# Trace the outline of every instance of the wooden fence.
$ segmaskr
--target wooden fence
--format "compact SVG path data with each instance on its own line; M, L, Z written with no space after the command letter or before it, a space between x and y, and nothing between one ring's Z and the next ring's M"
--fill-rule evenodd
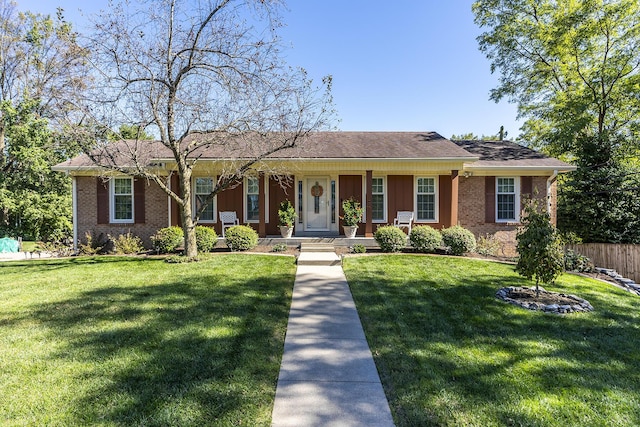
M568 248L590 258L598 268L599 267L614 269L622 276L633 280L637 283L640 283L640 245L621 244L587 243L589 244L571 245L567 245Z

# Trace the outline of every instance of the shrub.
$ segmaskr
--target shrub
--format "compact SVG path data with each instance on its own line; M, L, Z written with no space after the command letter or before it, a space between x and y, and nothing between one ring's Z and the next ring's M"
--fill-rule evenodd
M216 246L218 237L214 229L210 227L202 226L196 226L195 228L197 248L199 252L209 252Z
M535 277L537 296L539 293L539 283L552 284L564 268L564 257L561 239L555 228L550 222L549 214L538 207L538 202L530 201L524 208L525 214L522 220L523 227L518 232L516 238L519 257L516 267L516 272L530 280Z
M232 251L245 251L254 248L258 242L258 236L255 230L249 226L239 225L228 228L225 233L227 247Z
M374 237L383 252L400 252L406 245L407 235L400 229L393 226L382 226L377 229L374 235Z
M272 252L286 252L288 248L286 244L284 243L278 243L272 247Z
M501 242L496 239L493 235L487 234L483 236L479 236L476 245L476 252L481 255L488 256L498 256L501 251Z
M565 270L578 272L589 273L595 271L595 267L593 263L589 258L570 249L567 249L564 254L564 260Z
M175 251L177 247L181 246L184 242L184 237L182 229L176 226L172 226L158 230L155 235L151 236L154 250L159 253L169 253Z
M296 212L294 207L289 200L285 200L280 203L278 212L279 224L280 226L293 227L297 216Z
M420 225L412 228L409 238L411 245L416 251L425 253L429 252L433 252L442 245L442 236L439 231L427 225Z
M351 248L351 252L354 253L358 254L362 253L366 253L366 248L364 245L360 244L354 244Z
M441 232L444 245L447 246L450 253L458 256L463 254L466 252L471 252L475 250L476 246L476 242L475 237L472 232L460 226L456 225L442 230Z
M114 249L117 254L136 254L144 251L144 247L141 240L138 236L132 235L130 232L125 235L119 235L114 241Z
M99 239L95 237L93 233L86 232L85 237L86 244L80 243L78 246L78 251L80 255L95 255L99 253L102 249L105 243L100 244Z

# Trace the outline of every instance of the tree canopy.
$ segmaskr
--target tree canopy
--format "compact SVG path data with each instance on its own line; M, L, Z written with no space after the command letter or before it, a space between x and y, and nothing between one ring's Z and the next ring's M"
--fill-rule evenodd
M143 177L158 184L179 206L185 238L185 253L189 258L197 255L194 230L199 216L217 193L239 184L247 173L274 172L264 160L270 154L295 146L311 132L327 126L331 117L330 78L325 79L321 85L314 85L303 69L290 67L285 61L278 36L280 0L219 0L194 3L183 0L125 1L112 3L110 9L95 20L95 30L89 41L96 78L84 106L86 121L74 128L76 140L95 163L113 171ZM119 123L135 124L142 130L156 135L163 146L172 152L180 189L170 187L168 177L149 167L145 160L150 144L139 139L114 143L98 138ZM206 201L193 212L192 170L202 150L212 146L225 148L225 163L218 162L217 179ZM115 157L126 159L127 168L109 161Z
M0 1L0 235L22 236L29 239L60 240L71 233L71 210L70 179L62 174L51 172L51 166L75 154L66 144L60 132L64 119L81 97L86 81L86 51L79 46L76 34L62 16L61 11L54 17L27 12L19 14L14 3L6 0Z
M476 23L485 30L478 39L480 48L491 62L491 70L500 74L498 86L491 91L490 98L497 101L504 99L517 104L520 117L526 118L520 138L533 147L576 163L580 169L563 182L559 202L559 224L567 231L575 231L588 241L640 241L640 233L627 233L629 223L637 223L640 215L637 203L632 202L640 185L640 178L628 169L640 151L640 4L635 0L479 0L472 5ZM609 237L600 237L590 225L602 221L606 222L611 233ZM602 179L612 173L619 178ZM622 214L611 215L611 210Z

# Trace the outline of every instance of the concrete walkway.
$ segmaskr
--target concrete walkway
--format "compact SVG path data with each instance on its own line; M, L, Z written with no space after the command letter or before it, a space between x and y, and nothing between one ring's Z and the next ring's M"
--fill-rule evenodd
M313 265L314 255L310 254L305 257L310 261L298 266L287 330L284 353L278 381L272 420L272 427L294 426L298 427L319 426L394 426L390 410L345 277L340 265ZM326 253L316 258L327 258Z

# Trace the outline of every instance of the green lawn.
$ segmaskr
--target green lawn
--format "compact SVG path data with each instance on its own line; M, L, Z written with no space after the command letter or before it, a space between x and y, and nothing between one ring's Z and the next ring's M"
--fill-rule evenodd
M231 255L213 256L199 263L171 264L151 259L106 257L6 263L0 263L0 425L127 426L131 425L196 426L269 425L282 353L295 270L293 257Z
M596 308L594 313L560 316L525 310L502 302L494 297L496 290L505 286L533 285L514 273L513 266L463 258L403 255L381 255L345 259L344 266L397 426L640 426L640 298L611 285L571 275L564 275L548 290L571 293L586 298Z

